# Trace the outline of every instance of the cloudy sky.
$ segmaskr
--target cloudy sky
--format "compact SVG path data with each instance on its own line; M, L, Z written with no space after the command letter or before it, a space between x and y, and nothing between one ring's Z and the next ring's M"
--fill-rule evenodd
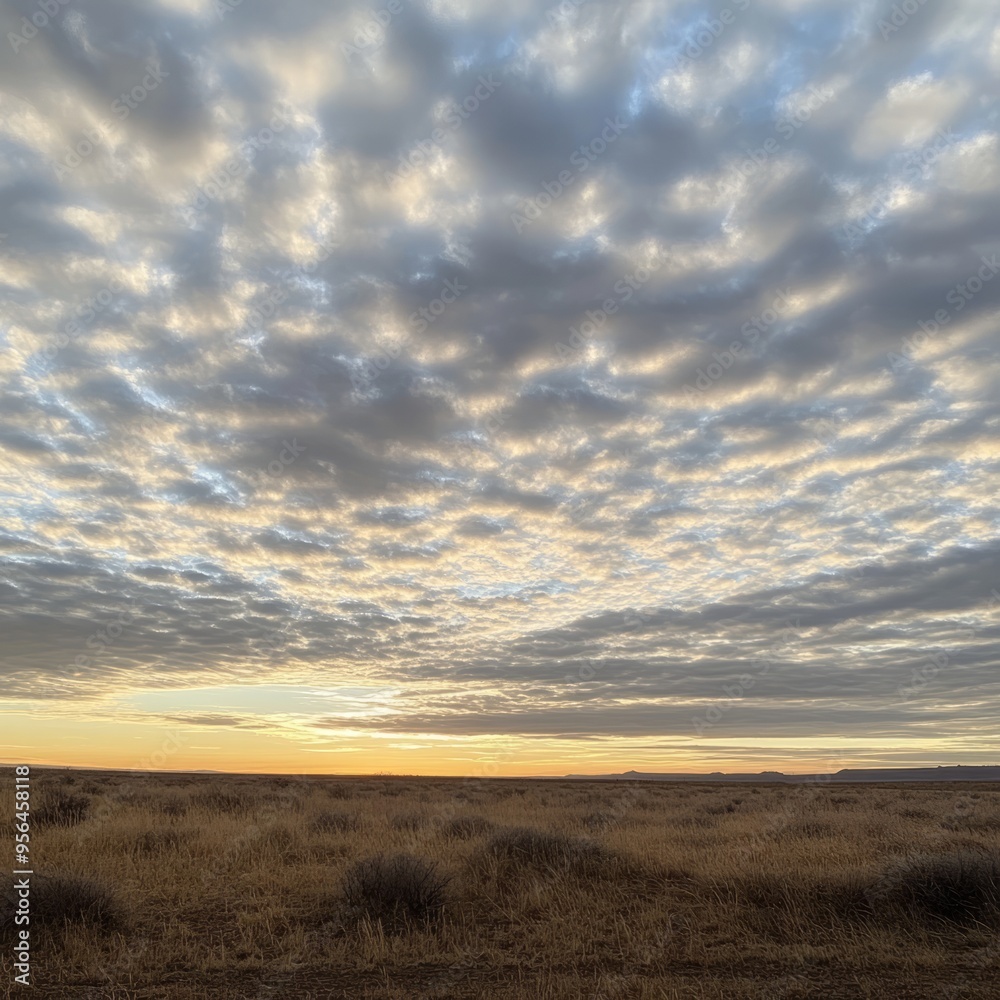
M349 6L310 0L1 0L0 5L0 379L3 760L28 762L299 771L550 774L625 770L789 770L883 764L1000 763L1000 549L997 542L1000 268L1000 12L983 0L673 2L405 0Z

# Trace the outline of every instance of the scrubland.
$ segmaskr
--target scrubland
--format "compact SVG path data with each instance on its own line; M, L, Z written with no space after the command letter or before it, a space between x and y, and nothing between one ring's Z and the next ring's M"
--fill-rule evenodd
M1000 789L993 785L803 785L435 779L382 776L351 778L109 773L47 770L32 775L32 970L36 996L81 998L332 997L404 1000L420 997L561 1000L847 998L1000 998ZM27 992L14 985L7 890L0 997ZM11 830L14 793L3 794L4 828Z

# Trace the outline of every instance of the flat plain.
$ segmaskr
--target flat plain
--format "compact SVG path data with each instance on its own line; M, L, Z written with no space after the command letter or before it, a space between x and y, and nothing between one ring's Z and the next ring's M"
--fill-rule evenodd
M416 997L551 1000L851 998L1000 998L1000 787L990 784L845 785L819 781L793 785L396 777L286 777L207 774L150 774L48 769L32 773L32 972L35 995L58 998L330 997L405 1000ZM0 996L26 995L12 983L11 897L7 881ZM4 831L13 826L13 792L3 795Z

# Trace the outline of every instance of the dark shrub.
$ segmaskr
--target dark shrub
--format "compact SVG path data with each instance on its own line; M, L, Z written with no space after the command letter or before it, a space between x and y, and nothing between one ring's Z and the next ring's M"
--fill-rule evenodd
M222 813L233 813L249 811L256 803L255 799L241 792L218 789L207 790L194 796L194 801L202 807Z
M495 825L483 817L474 815L455 817L442 826L442 833L449 838L463 840L472 839L490 832Z
M542 870L570 870L579 874L591 874L603 868L615 857L600 845L588 840L527 828L508 828L495 833L486 844L485 853L502 861Z
M966 849L944 853L921 853L898 859L883 870L869 891L869 897L874 905L888 905L933 918L960 923L996 920L1000 913L1000 855L986 850Z
M85 820L89 814L91 801L88 797L69 793L56 789L47 793L39 807L31 811L31 823L37 828L52 826L72 826Z
M140 809L145 811L159 803L159 797L147 791L138 790L133 788L126 788L115 796L114 801L126 807L130 807Z
M795 927L803 922L818 926L827 926L836 921L850 921L867 916L870 912L865 883L859 874L851 872L812 878L792 877L778 873L759 871L715 884L715 895L740 907L758 929L780 925Z
M604 832L614 825L616 818L615 813L604 811L599 811L587 815L584 819L584 824L590 832L595 833Z
M354 831L358 829L358 819L353 815L345 812L325 811L316 815L311 824L313 831L320 833L341 833Z
M704 811L710 815L720 815L737 812L737 806L732 803L718 803L716 804L710 804L705 806Z
M46 932L58 931L67 924L82 924L108 931L120 928L123 923L123 910L112 892L95 880L76 876L45 876L35 873L30 880L30 910L32 935L36 929ZM12 888L5 888L3 895L4 910L2 928L4 935L10 936L14 929L13 916L18 900Z
M390 822L393 829L412 832L421 829L425 824L426 820L424 814L413 812L397 814L393 816Z
M163 815L173 818L184 816L187 812L187 806L185 802L178 797L166 798L161 802L160 808Z
M447 898L448 878L439 874L436 864L408 854L398 854L391 856L380 855L353 863L345 873L343 884L343 897L353 918L369 917L393 928L399 928L409 921L428 922L440 916Z
M340 800L348 800L354 798L354 792L346 785L338 784L327 787L327 793L330 798Z

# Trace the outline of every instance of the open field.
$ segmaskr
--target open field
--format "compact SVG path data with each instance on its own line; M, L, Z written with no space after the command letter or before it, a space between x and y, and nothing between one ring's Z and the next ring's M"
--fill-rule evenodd
M407 1000L414 997L564 1000L587 998L954 998L1000 997L1000 924L994 904L1000 842L1000 789L995 785L731 785L399 778L294 778L211 775L154 775L49 770L32 773L33 977L37 996L82 998L337 997ZM14 996L8 917L6 912L1 996ZM4 827L10 844L14 784L5 768ZM380 853L413 857L376 867L355 864Z

